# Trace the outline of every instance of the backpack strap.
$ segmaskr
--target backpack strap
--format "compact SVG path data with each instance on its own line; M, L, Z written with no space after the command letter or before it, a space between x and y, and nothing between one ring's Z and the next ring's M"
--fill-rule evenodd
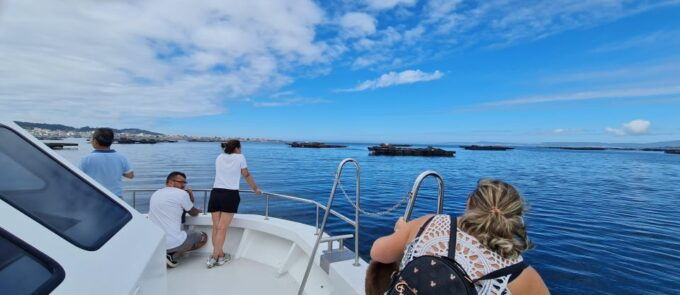
M425 229L436 215L433 215L421 226L416 236L415 236L416 238L420 236L423 232Z
M493 279L508 275L521 273L523 270L529 266L525 261L521 261L521 262L502 268L487 274L479 278L472 281L473 284L480 280L484 280Z
M455 251L456 247L457 231L457 219L455 216L449 215L450 221L450 227L448 249L448 253L447 257L452 260L455 261Z

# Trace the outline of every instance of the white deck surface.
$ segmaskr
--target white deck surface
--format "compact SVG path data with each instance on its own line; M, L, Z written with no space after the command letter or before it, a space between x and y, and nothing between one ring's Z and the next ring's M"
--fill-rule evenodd
M233 260L224 265L208 269L206 265L207 256L200 253L189 253L179 259L179 264L176 268L168 269L167 275L168 287L168 294L175 295L199 294L203 295L216 294L296 294L299 286L287 273L277 278L277 270L264 264L245 258L241 258Z
M168 294L296 294L303 277L308 262L310 253L316 240L315 227L291 221L275 218L265 220L262 215L236 214L228 232L223 251L231 254L234 260L222 266L208 269L205 264L208 256L212 250L210 241L202 248L178 258L179 266L167 270L167 278ZM331 264L329 273L324 272L319 265L321 251L317 251L305 289L305 294L314 295L347 295L363 293L364 276L367 265L362 259L360 267L352 266L353 260L342 261ZM187 218L187 229L210 233L212 228L210 216L201 216Z

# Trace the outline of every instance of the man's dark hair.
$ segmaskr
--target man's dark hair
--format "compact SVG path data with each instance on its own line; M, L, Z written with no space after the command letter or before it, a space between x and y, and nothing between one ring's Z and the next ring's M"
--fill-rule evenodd
M239 140L233 139L226 142L227 143L222 143L222 147L223 147L225 153L230 154L232 154L236 148L241 148L241 145Z
M112 129L110 128L96 128L93 134L93 139L97 141L98 144L102 146L109 147L111 146L114 140L114 133Z
M180 175L186 179L186 175L184 173L177 171L172 171L166 178L166 184L176 176Z

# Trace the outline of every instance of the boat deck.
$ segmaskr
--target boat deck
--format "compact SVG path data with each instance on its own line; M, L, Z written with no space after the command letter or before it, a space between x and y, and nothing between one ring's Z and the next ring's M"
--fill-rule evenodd
M172 295L199 294L205 295L214 294L296 294L299 287L297 283L290 275L286 274L279 276L277 270L270 266L245 258L238 258L223 265L208 269L206 265L207 256L202 253L188 253L178 259L179 263L177 267L168 269L167 273L168 289L168 294Z
M271 217L266 219L259 215L243 214L236 214L230 226L223 250L232 255L233 260L224 265L208 269L205 264L212 248L209 240L206 246L178 257L178 267L167 269L167 294L297 294L309 260L309 255L316 239L314 226ZM317 252L303 293L311 295L342 295L363 293L364 277L367 265L362 259L356 267L352 258L331 263L327 272L320 267L321 251ZM212 229L210 215L200 215L195 217L187 217L185 225L188 230L195 230L210 233Z

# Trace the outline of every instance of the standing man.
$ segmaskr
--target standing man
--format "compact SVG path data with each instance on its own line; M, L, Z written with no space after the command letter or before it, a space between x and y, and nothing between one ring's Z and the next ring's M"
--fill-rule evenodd
M112 129L108 128L97 128L94 132L91 141L94 151L81 159L80 165L80 169L119 197L123 196L122 181L122 176L131 179L135 176L132 168L127 159L121 154L110 148L114 140L114 133Z
M166 262L169 267L175 267L177 264L176 257L179 257L182 253L198 249L202 247L206 244L208 238L206 232L192 231L187 232L182 230L182 218L186 210L192 216L198 215L202 210L193 207L194 199L191 189L185 189L187 183L185 173L174 171L169 174L166 179L166 187L158 190L152 194L150 201L148 217L155 224L164 230L166 239Z

